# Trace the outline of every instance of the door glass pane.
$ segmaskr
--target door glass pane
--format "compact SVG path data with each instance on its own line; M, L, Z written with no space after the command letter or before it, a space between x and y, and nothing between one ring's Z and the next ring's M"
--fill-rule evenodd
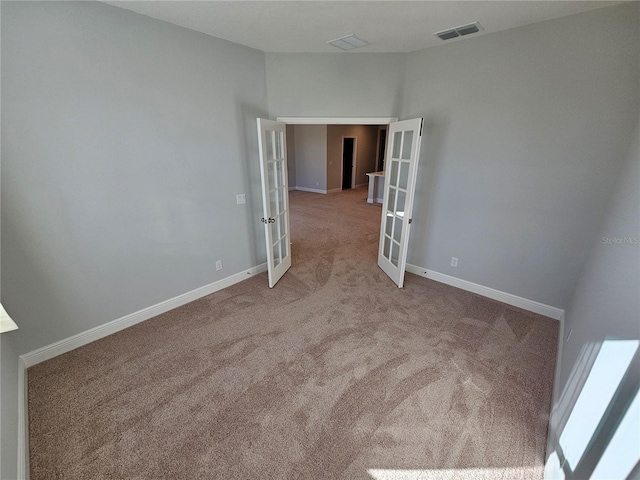
M391 168L389 181L391 186L397 186L397 182L398 170L399 162L395 160L392 160L391 164Z
M271 131L267 132L267 141L269 144L268 160L274 160L276 157L276 150L275 152L276 141L275 136L276 138L276 132L274 131Z
M279 161L280 179L280 185L283 186L285 185L286 175L286 171L285 162L284 158Z
M278 160L276 163L276 172L277 186L279 187L283 185L284 184L283 173L283 160Z
M394 142L393 149L392 158L400 158L400 152L402 136L402 132L396 132L394 135Z
M407 162L402 162L400 168L400 174L398 184L399 187L406 190L407 189L408 179L409 163Z
M276 166L274 162L268 162L267 164L269 188L271 189L275 188L276 180Z
M280 157L278 158L284 159L285 155L285 150L286 146L285 145L284 132L279 132L280 138Z
M280 231L280 235L281 237L285 235L286 231L285 227L286 227L285 223L286 223L285 215L283 214L282 213L279 217Z
M413 131L406 131L404 135L404 139L402 149L402 159L406 160L410 159L413 137Z
M281 249L282 257L283 259L287 257L288 253L288 242L286 238L286 237L281 240Z
M275 137L275 142L276 144L275 149L276 159L281 159L282 157L282 137L281 139L282 132L276 132Z
M402 219L397 217L395 217L395 225L394 229L393 238L396 242L400 242L402 230Z
M395 195L396 189L392 187L389 187L388 201L387 206L387 210L393 212L394 212L395 208Z
M390 260L393 265L397 267L398 266L399 250L399 244L393 242L392 247L392 251Z
M384 240L383 256L388 259L390 255L390 238L385 235Z
M277 214L282 213L285 209L285 196L284 189L282 186L278 189L277 194L279 208Z
M273 190L269 192L270 214L270 215L275 216L273 215L278 215L277 194L277 190Z
M276 267L281 263L280 250L280 243L279 241L274 243L273 247L274 267Z
M396 214L400 217L404 217L405 205L406 193L398 189L397 194Z
M280 236L278 232L278 224L279 223L275 222L270 224L271 233L272 237L271 239L273 243L277 242L279 240Z
M385 234L391 236L392 234L393 218L394 218L392 214L387 213L386 219Z

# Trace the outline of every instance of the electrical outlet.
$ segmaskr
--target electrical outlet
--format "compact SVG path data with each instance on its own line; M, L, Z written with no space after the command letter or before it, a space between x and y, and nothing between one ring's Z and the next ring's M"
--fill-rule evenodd
M458 265L458 258L456 257L451 257L451 266L453 267L457 267Z
M246 199L245 194L237 194L236 197L237 203L238 205L247 203L246 202Z
M222 270L223 267L222 260L217 260L215 264L216 268L217 271Z

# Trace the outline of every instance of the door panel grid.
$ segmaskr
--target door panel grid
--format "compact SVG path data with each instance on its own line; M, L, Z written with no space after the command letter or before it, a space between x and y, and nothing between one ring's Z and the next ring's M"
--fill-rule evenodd
M401 288L403 284L410 220L421 136L422 118L390 124L390 138L392 142L386 163L386 177L380 238L379 257L378 264L392 279Z
M258 119L258 126L262 180L264 216L262 220L265 224L265 233L267 248L267 261L269 273L269 283L272 288L291 265L289 224L288 187L286 161L286 151L285 128L284 124L267 120Z

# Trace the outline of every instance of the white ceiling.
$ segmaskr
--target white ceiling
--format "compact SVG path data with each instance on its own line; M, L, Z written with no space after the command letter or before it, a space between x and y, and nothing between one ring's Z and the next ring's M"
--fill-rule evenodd
M325 42L353 33L368 41L370 45L351 51L360 53L371 52L408 52L529 24L622 3L618 1L430 1L315 1L311 0L295 1L198 1L176 0L172 1L107 1L106 3L267 52L341 52ZM432 36L435 32L470 23L478 21L485 30L467 37L444 41Z

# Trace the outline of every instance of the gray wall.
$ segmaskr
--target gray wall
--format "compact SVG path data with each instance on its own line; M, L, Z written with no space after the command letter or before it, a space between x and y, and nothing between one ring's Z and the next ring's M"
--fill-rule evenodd
M585 378L595 357L581 355L587 348L597 352L605 338L630 339L640 339L640 245L635 243L640 236L640 121L635 132L635 137L623 168L619 173L615 187L596 237L591 243L591 249L567 309L564 327L565 339L572 330L570 341L563 343L560 376L556 381L558 387L554 393L554 409L550 428L553 441L560 435L576 399L574 392L576 377ZM630 238L631 243L608 243L607 239ZM570 375L573 371L574 377L570 383Z
M325 54L292 54L266 53L266 62L269 111L272 117L285 116L397 116L401 106L403 81L405 68L405 54L367 54L347 53Z
M638 3L630 4L553 20L409 54L402 118L424 116L425 125L407 262L559 308L566 306L595 234L627 147L639 106L638 47ZM458 269L449 266L451 256L459 257Z
M296 186L318 190L326 190L327 186L327 173L326 169L327 149L327 125L294 125L295 147L295 162Z
M17 356L260 264L266 259L262 224L255 117L267 117L264 53L96 2L22 3L2 2L2 301L21 327L18 331L2 335L2 478L15 478L16 386ZM247 193L247 205L236 205L236 193ZM216 273L215 260L224 261L224 269Z

